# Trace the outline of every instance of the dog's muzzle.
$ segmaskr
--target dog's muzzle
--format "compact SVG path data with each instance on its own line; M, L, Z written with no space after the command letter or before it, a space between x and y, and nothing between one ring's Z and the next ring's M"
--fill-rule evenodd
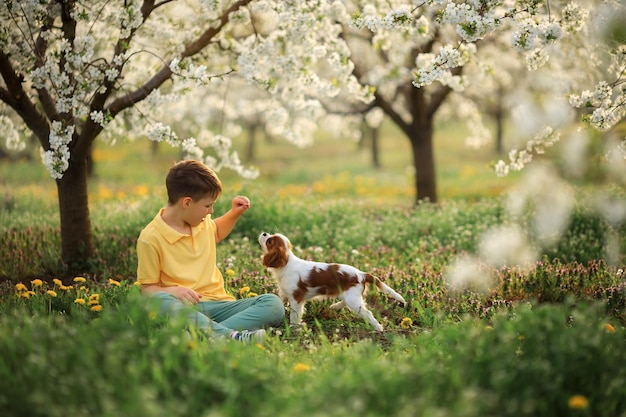
M258 240L258 241L261 246L265 251L266 248L265 244L266 240L270 237L270 234L266 232L263 232L259 235Z

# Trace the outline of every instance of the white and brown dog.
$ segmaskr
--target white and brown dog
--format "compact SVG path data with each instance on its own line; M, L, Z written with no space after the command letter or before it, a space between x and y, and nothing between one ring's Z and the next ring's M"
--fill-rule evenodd
M277 281L280 295L284 299L288 300L291 310L290 317L290 324L294 325L300 322L306 300L316 297L338 298L342 300L330 306L334 309L339 309L346 306L363 317L378 331L382 332L383 328L366 306L363 296L367 284L373 284L380 290L405 305L404 298L378 278L349 265L308 261L298 258L292 251L292 245L287 237L279 233L271 235L263 231L258 238L263 254L263 266L267 267L270 272Z

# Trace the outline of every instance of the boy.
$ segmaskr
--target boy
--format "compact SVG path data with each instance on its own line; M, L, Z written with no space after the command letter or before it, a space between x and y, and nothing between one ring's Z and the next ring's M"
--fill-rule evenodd
M211 169L198 161L186 160L175 164L170 170L166 179L168 203L142 231L137 242L138 267L137 280L141 285L141 292L161 300L160 314L175 313L184 309L190 304L195 305L197 309L189 310L188 317L190 324L196 326L200 331L249 343L262 341L265 335L264 327L281 324L284 317L284 306L279 297L273 294L269 294L238 300L225 291L223 277L216 264L216 243L228 236L238 220L250 207L250 200L244 196L233 197L231 209L220 217L212 219L213 205L222 192L222 183Z

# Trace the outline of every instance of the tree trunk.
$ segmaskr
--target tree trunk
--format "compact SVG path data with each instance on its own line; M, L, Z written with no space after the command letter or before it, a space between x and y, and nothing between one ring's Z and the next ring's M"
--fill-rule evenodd
M496 124L496 150L497 154L502 154L503 152L504 118L503 98L504 94L500 88L497 93L494 116Z
M68 169L60 180L56 180L60 213L62 249L62 258L67 264L70 273L82 272L86 265L85 261L93 257L94 253L94 248L88 201L87 172L87 164L85 157L72 159Z
M416 205L422 202L428 202L435 203L439 200L437 198L436 177L433 144L433 131L432 126L426 126L418 129L414 129L410 136L415 172Z
M372 161L374 168L379 169L381 166L379 154L379 130L380 129L376 128L371 129L372 149L371 147L372 153Z
M497 154L502 154L504 149L503 142L504 127L503 114L501 111L497 111L495 116L496 126L496 150Z
M253 123L248 126L248 138L245 157L248 162L254 161L255 156L256 140L256 134L257 124Z
M86 167L87 177L90 178L94 178L95 174L95 163L93 155L93 141L89 146L87 153L86 160Z

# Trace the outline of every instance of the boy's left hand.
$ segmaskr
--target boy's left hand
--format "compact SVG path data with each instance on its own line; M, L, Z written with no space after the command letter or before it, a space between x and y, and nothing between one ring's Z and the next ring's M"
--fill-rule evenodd
M236 212L240 215L244 213L249 209L251 204L249 199L247 197L243 196L237 196L233 198L232 203L232 210Z

